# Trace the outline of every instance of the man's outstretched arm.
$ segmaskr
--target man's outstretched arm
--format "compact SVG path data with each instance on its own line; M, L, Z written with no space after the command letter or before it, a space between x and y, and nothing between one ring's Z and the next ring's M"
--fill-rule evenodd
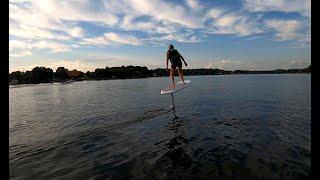
M185 65L186 67L187 65L187 64L185 60L181 54L179 52L179 54Z

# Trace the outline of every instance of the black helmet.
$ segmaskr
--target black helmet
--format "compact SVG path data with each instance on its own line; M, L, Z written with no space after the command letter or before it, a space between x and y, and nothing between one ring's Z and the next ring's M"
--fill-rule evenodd
M170 50L174 49L174 47L171 43L168 48Z

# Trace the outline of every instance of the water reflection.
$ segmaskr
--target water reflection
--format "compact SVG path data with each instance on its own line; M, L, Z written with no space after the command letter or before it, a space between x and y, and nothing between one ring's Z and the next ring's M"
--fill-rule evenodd
M257 175L250 169L246 168L247 161L251 161L248 156L232 146L230 142L222 137L206 137L207 144L198 144L197 139L193 137L188 137L188 132L192 129L191 125L194 124L194 119L189 117L173 117L166 126L166 128L171 136L167 140L156 143L167 149L167 152L158 159L156 163L158 169L161 169L162 173L161 178L175 179L179 179L179 177L192 178L190 179L198 178L202 179L221 178L247 178L245 177L257 178ZM214 125L216 128L221 121L215 121ZM229 123L227 121L223 123Z
M162 157L157 160L156 164L158 168L162 170L162 176L161 178L165 177L171 179L180 179L181 175L185 175L188 177L197 174L198 170L197 168L198 166L197 162L193 160L193 159L189 152L192 152L188 146L189 142L189 138L186 133L188 126L188 119L176 117L178 116L174 116L168 123L166 127L168 131L168 134L172 134L167 140L159 142L159 145L166 149L166 153L162 155Z

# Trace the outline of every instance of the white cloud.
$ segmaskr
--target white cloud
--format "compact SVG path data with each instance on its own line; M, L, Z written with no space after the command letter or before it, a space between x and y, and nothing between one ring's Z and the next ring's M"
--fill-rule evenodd
M213 8L209 10L207 14L207 17L213 18L217 18L221 15L223 14L221 13L225 12L221 9L215 8Z
M170 24L155 20L156 19L151 19L144 21L134 21L135 19L135 17L130 15L128 15L124 17L123 20L119 26L121 28L127 30L125 31L139 30L153 35L156 34L168 34L176 32L180 30L179 26L178 26L175 24Z
M118 17L104 10L90 9L95 3L87 0L76 1L46 0L35 0L33 1L24 1L29 3L26 5L21 2L17 5L12 3L9 4L10 31L10 35L26 38L37 38L58 39L62 39L66 40L75 37L82 36L84 32L80 27L75 26L71 23L65 21L80 21L99 22L108 25L112 25L118 22ZM53 29L55 31L59 31L65 34L64 36L60 34L53 33ZM68 38L68 35L73 36Z
M47 15L36 9L33 9L32 6L27 7L20 5L20 6L10 3L9 6L9 34L13 36L24 38L33 39L37 38L38 39L56 39L67 40L71 38L66 35L58 34L53 32L52 30L59 30L68 29L58 23L58 21L55 21Z
M9 3L9 15L10 21L13 21L19 25L25 25L23 26L42 28L59 29L59 22L52 18L50 18L50 15L46 14L42 11L34 7L30 1L31 5L26 6L22 4L22 3L18 5L11 3Z
M191 8L193 9L197 9L201 7L200 6L198 0L185 0L187 5Z
M32 47L30 44L23 41L15 40L10 40L9 43L9 56L12 57L18 57L29 56L33 54L31 51Z
M103 36L97 36L99 37L87 38L82 38L82 41L78 42L78 44L82 45L86 45L101 46L105 46L110 44L110 41L108 40Z
M114 44L124 44L137 46L137 45L141 44L140 40L134 36L129 35L125 34L121 34L112 32L109 32L105 33L101 36L90 38L82 38L82 41L79 42L79 44L86 45L91 45L104 46Z
M80 20L85 21L100 22L108 25L112 25L118 22L118 17L113 14L112 14L105 10L107 9L99 8L100 4L98 2L92 3L92 1L88 0L71 1L59 0L35 0L37 1L33 1L33 3L34 7L39 9L43 11L44 13L48 14L52 14L53 17L57 19L66 20L71 20L78 21ZM93 9L90 8L95 8Z
M18 57L29 56L33 54L31 51L27 51L19 50L17 51L10 51L9 54L10 57Z
M217 34L234 34L240 36L245 36L253 34L257 34L263 32L263 30L259 27L258 23L254 18L250 18L246 16L233 13L225 13L222 15L216 16L213 20L208 28L208 33Z
M190 21L193 19L190 13L186 12L183 6L175 5L171 3L159 0L154 0L151 2L147 0L103 0L99 1L81 0L74 1L56 0L33 0L17 1L9 0L14 3L10 3L10 16L21 21L27 21L29 25L33 25L45 27L51 26L55 23L60 26L64 23L60 20L82 21L97 22L112 26L118 23L120 15L129 15L137 17L145 15L161 21L164 20L182 24L185 25L193 25L198 23ZM30 4L22 7L22 2L27 2ZM192 4L194 5L198 4L195 0ZM15 3L20 3L20 5L16 7Z
M162 45L171 41L175 41L187 43L204 41L207 34L230 34L238 36L256 35L266 31L265 27L272 29L276 32L276 36L278 40L294 40L306 42L310 42L311 32L301 29L309 29L309 25L297 20L287 20L293 22L284 22L284 26L281 27L281 23L272 20L263 22L258 20L259 18L252 16L251 12L265 12L269 11L296 12L306 16L310 13L310 0L303 1L301 0L261 0L257 1L251 0L243 0L245 9L231 10L224 6L206 7L198 0L184 0L182 4L178 4L171 1L157 0L100 0L96 1L84 0L28 0L20 1L10 0L9 7L9 31L10 39L18 39L27 43L31 42L30 45L23 47L16 44L11 46L18 55L30 55L34 51L40 49L47 49L51 52L65 52L83 45L88 46L132 45L136 46L140 45L144 42L154 45ZM85 27L81 22L88 22L93 25L97 25L107 33L98 35ZM132 36L132 31L138 31L143 32L138 36ZM204 8L206 11L197 11ZM300 22L297 25L294 21Z
M212 69L216 68L226 70L233 70L240 69L245 65L239 61L233 61L229 58L225 59L219 60L212 60L207 64L206 68L214 68Z
M23 41L15 40L10 40L9 43L9 51L12 51L16 49L30 49L33 47L29 46L31 45Z
M18 1L11 0L9 4L10 30L10 35L30 39L34 39L45 40L49 39L72 40L78 37L82 38L86 35L84 42L78 44L92 43L98 45L111 45L118 41L118 44L124 44L139 45L141 40L143 41L159 37L163 40L176 40L182 42L197 42L203 36L195 33L191 38L183 35L185 29L194 31L199 30L213 34L233 34L243 36L259 33L263 31L255 18L247 14L240 9L239 11L232 11L218 7L209 8L206 13L199 13L193 10L198 9L203 7L200 0L185 0L185 6L168 1L155 0L151 1L147 0L102 0L93 2L89 0L68 1L62 0L32 0ZM273 1L275 0L262 0L258 1L248 0L244 0L245 8L250 11L267 11L276 10L288 12L308 12L310 1L297 1L291 2L287 0ZM147 33L146 37L125 40L123 35L111 34L109 38L105 37L90 38L90 32L84 33L83 28L79 26L80 21L85 21L100 25L106 28L118 28L121 30L130 31L137 30ZM208 25L203 24L208 20L211 20ZM287 9L284 7L288 5ZM186 6L192 9L188 9Z
M43 41L45 40L39 41L35 40L31 41L13 40L9 40L9 50L10 56L14 57L27 56L34 54L31 52L42 49L47 49L51 50L52 53L56 53L70 51L71 49L69 45L65 45L65 44L52 41Z
M226 15L222 17L218 19L217 18L216 25L221 26L223 27L233 25L238 19L239 21L239 16L231 15Z
M251 19L247 17L241 17L239 22L234 26L235 31L241 36L245 36L253 34L258 34L263 32L263 29L260 27L259 26L255 19Z
M245 0L244 3L247 10L252 11L271 11L290 12L295 12L299 13L304 16L311 17L311 0Z
M230 63L231 61L231 59L225 59L221 61L221 63L226 64Z
M136 45L134 46L141 44L141 42L134 36L133 36L122 34L112 33L113 32L109 33L105 33L104 36L111 41L122 44Z
M300 21L294 20L293 20L274 19L270 20L266 20L265 22L266 26L267 26L271 28L276 31L276 34L275 35L277 39L282 41L285 40L294 40L308 42L309 37L308 34L305 34L303 29L303 25Z
M60 43L58 43L51 41L39 41L31 45L35 48L38 49L50 49L51 51L55 53L59 52L63 52L70 51L70 46Z
M82 28L80 27L75 27L71 29L67 32L72 36L75 37L82 37L84 34L84 32Z
M200 28L203 26L202 25L199 18L198 20L197 17L192 16L192 13L186 11L182 6L176 5L162 1L158 0L148 1L150 0L130 0L126 1L128 2L135 12L140 14L143 15L151 16L151 17L160 21L167 21L172 23L176 23L180 24L189 28Z
M55 39L66 40L70 39L70 38L64 35L59 35L51 32L51 31L36 27L29 26L22 24L18 25L13 23L9 23L9 35L17 36L17 37L29 39Z
M172 32L172 33L159 36L155 37L151 37L148 39L144 39L150 41L151 44L159 45L161 46L165 46L170 42L174 41L187 43L202 42L205 35L195 35L193 31L191 30L183 30L185 31L177 32Z

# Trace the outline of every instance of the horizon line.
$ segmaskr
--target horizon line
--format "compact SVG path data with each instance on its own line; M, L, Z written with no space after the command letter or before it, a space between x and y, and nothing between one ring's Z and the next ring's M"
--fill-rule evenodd
M312 65L310 64L303 68L290 68L284 69L286 68L280 68L265 70L256 70L242 69L226 70L227 69L214 68L210 67L210 68L203 67L197 68L185 68L181 70L187 70L204 69L216 69L226 71L267 71L282 70L299 69L306 69L310 67ZM134 65L126 65L128 66L123 65L121 66L117 66L109 67L107 66L103 68L104 67L98 68L96 68L92 71L84 71L80 70L73 68L75 69L70 69L66 68L63 66L58 66L56 69L60 67L62 67L68 70L68 71L72 71L74 70L79 71L84 73L89 72L93 72L97 69L105 69L107 68L106 67L110 68L117 68L124 66L125 68L130 66L137 67L145 67L149 70L164 69L167 69L165 68L150 68L150 69L146 66ZM24 70L26 71L20 70L15 70L8 73L10 74L14 72L22 72L33 71L31 70L37 67L43 67L48 68L53 70L54 69L49 67L43 66L36 66L29 70ZM57 70L53 71L56 72L56 71ZM172 68L167 68L170 69Z

